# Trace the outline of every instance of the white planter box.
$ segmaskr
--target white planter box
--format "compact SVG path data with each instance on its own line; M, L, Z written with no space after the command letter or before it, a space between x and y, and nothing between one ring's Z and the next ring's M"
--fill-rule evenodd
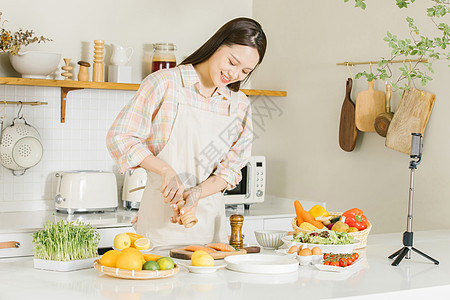
M94 261L99 257L88 258L88 259L68 261L60 261L48 260L38 259L34 258L34 268L39 269L57 271L71 271L83 269L92 268Z

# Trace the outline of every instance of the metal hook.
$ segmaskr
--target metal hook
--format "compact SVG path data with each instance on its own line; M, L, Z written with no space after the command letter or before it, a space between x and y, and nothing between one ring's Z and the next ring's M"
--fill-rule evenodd
M0 111L0 112L4 111L6 108L8 103L4 100L1 101L5 104L4 105L3 107ZM2 119L6 117L6 110L3 115L3 116L0 117L0 119Z
M23 102L21 101L19 101L20 105L19 112L18 110L17 118L21 119L22 117L21 118L20 113L23 107Z
M353 77L352 73L349 67L349 63L347 62L346 61L346 65L350 74L350 78L354 78Z

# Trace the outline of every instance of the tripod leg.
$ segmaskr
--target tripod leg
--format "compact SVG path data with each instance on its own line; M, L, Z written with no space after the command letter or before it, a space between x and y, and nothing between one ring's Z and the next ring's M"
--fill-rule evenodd
M391 265L393 266L397 266L399 264L409 251L408 247L404 247L399 251L401 251L398 256Z
M387 258L392 259L399 255L400 253L400 252L404 249L402 248L400 249L394 253L392 254Z
M412 250L424 257L431 261L436 265L440 264L438 263L440 262L432 258L424 253L413 247L412 246Z

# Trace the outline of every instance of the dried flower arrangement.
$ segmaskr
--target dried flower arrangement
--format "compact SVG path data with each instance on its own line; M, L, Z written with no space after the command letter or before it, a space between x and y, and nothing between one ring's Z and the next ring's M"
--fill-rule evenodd
M1 21L2 12L0 12L0 34L1 38L0 45L0 50L4 52L8 52L12 55L17 55L20 50L21 46L26 46L32 43L39 43L53 40L46 38L42 36L38 37L34 36L34 30L25 30L20 29L16 32L12 33L4 28L4 24L8 20Z

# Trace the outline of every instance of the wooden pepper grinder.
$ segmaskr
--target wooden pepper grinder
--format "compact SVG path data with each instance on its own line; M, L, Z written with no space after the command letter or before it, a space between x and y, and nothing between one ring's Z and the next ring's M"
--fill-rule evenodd
M242 215L232 215L231 217L230 215L231 234L229 244L234 247L240 249L244 248L243 247L243 240L242 229L244 218Z
M192 211L189 211L181 215L181 220L185 228L188 228L192 227L197 224L198 220L197 218ZM185 201L184 200L177 203L179 209L180 209L185 205Z
M102 40L94 40L94 45L95 43L94 50L94 54L93 75L93 81L96 82L103 82L103 69L104 49L104 41Z
M65 66L64 66L60 68L64 71L61 75L65 77L65 80L73 80L70 78L74 75L73 74L69 72L74 69L73 68L70 64L71 59L69 58L64 58Z
M89 75L88 68L90 67L90 63L83 61L78 61L78 65L80 65L80 67L78 75L78 80L81 81L89 81Z

